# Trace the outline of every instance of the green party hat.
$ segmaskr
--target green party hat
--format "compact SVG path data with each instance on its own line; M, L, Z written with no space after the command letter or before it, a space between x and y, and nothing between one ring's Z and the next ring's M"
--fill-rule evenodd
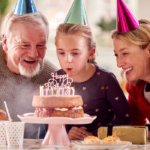
M65 20L65 23L77 24L88 25L88 22L85 10L84 5L82 0L74 0L74 1Z

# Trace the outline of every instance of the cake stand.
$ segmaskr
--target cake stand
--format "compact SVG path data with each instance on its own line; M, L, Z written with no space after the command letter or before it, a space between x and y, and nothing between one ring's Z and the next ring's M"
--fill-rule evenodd
M67 134L65 127L65 124L89 124L93 122L96 118L96 116L89 116L88 114L84 114L84 117L80 118L72 119L73 118L63 117L56 117L42 118L33 116L33 113L29 113L27 114L21 115L17 115L23 123L24 122L29 123L44 124L48 124L48 129L45 137L42 143L42 145L70 145L70 141Z

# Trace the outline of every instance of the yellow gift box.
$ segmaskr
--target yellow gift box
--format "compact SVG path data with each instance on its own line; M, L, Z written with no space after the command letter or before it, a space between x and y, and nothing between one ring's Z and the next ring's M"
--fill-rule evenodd
M121 141L129 141L133 143L131 144L145 144L147 143L148 135L148 127L144 126L116 126L114 127L113 127L112 131L112 135L115 135L120 138ZM108 127L100 127L98 130L98 136L101 140L105 138L106 136L107 138Z

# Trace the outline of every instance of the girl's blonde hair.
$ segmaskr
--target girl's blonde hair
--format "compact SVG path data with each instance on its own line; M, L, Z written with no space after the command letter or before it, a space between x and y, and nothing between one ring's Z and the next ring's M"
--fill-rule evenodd
M140 21L139 19L139 25L140 23L139 27L134 30L127 32L117 32L117 30L112 31L112 39L120 39L128 43L129 44L135 45L140 47L142 51L143 50L146 48L147 48L147 47L150 42L150 21L145 19L141 19ZM139 81L135 81L132 83L130 84L137 85L135 84ZM121 74L122 78L124 74L124 71L122 71Z
M77 35L85 38L87 46L88 46L88 49L89 51L94 48L96 51L96 43L93 38L92 32L90 27L86 25L73 24L63 23L64 24L60 24L57 29L56 33L55 42L55 46L56 44L59 33L61 33L69 35L75 35L75 34ZM97 64L95 60L95 54L94 57L90 60L87 61L90 63Z

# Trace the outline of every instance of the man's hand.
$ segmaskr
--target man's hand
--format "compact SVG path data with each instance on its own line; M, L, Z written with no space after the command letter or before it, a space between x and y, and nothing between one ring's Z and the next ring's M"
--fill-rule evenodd
M79 127L72 127L69 132L68 135L69 139L72 140L84 140L84 137L91 136L92 136L92 133L86 131L87 129L87 128L83 126L84 127L77 128Z

